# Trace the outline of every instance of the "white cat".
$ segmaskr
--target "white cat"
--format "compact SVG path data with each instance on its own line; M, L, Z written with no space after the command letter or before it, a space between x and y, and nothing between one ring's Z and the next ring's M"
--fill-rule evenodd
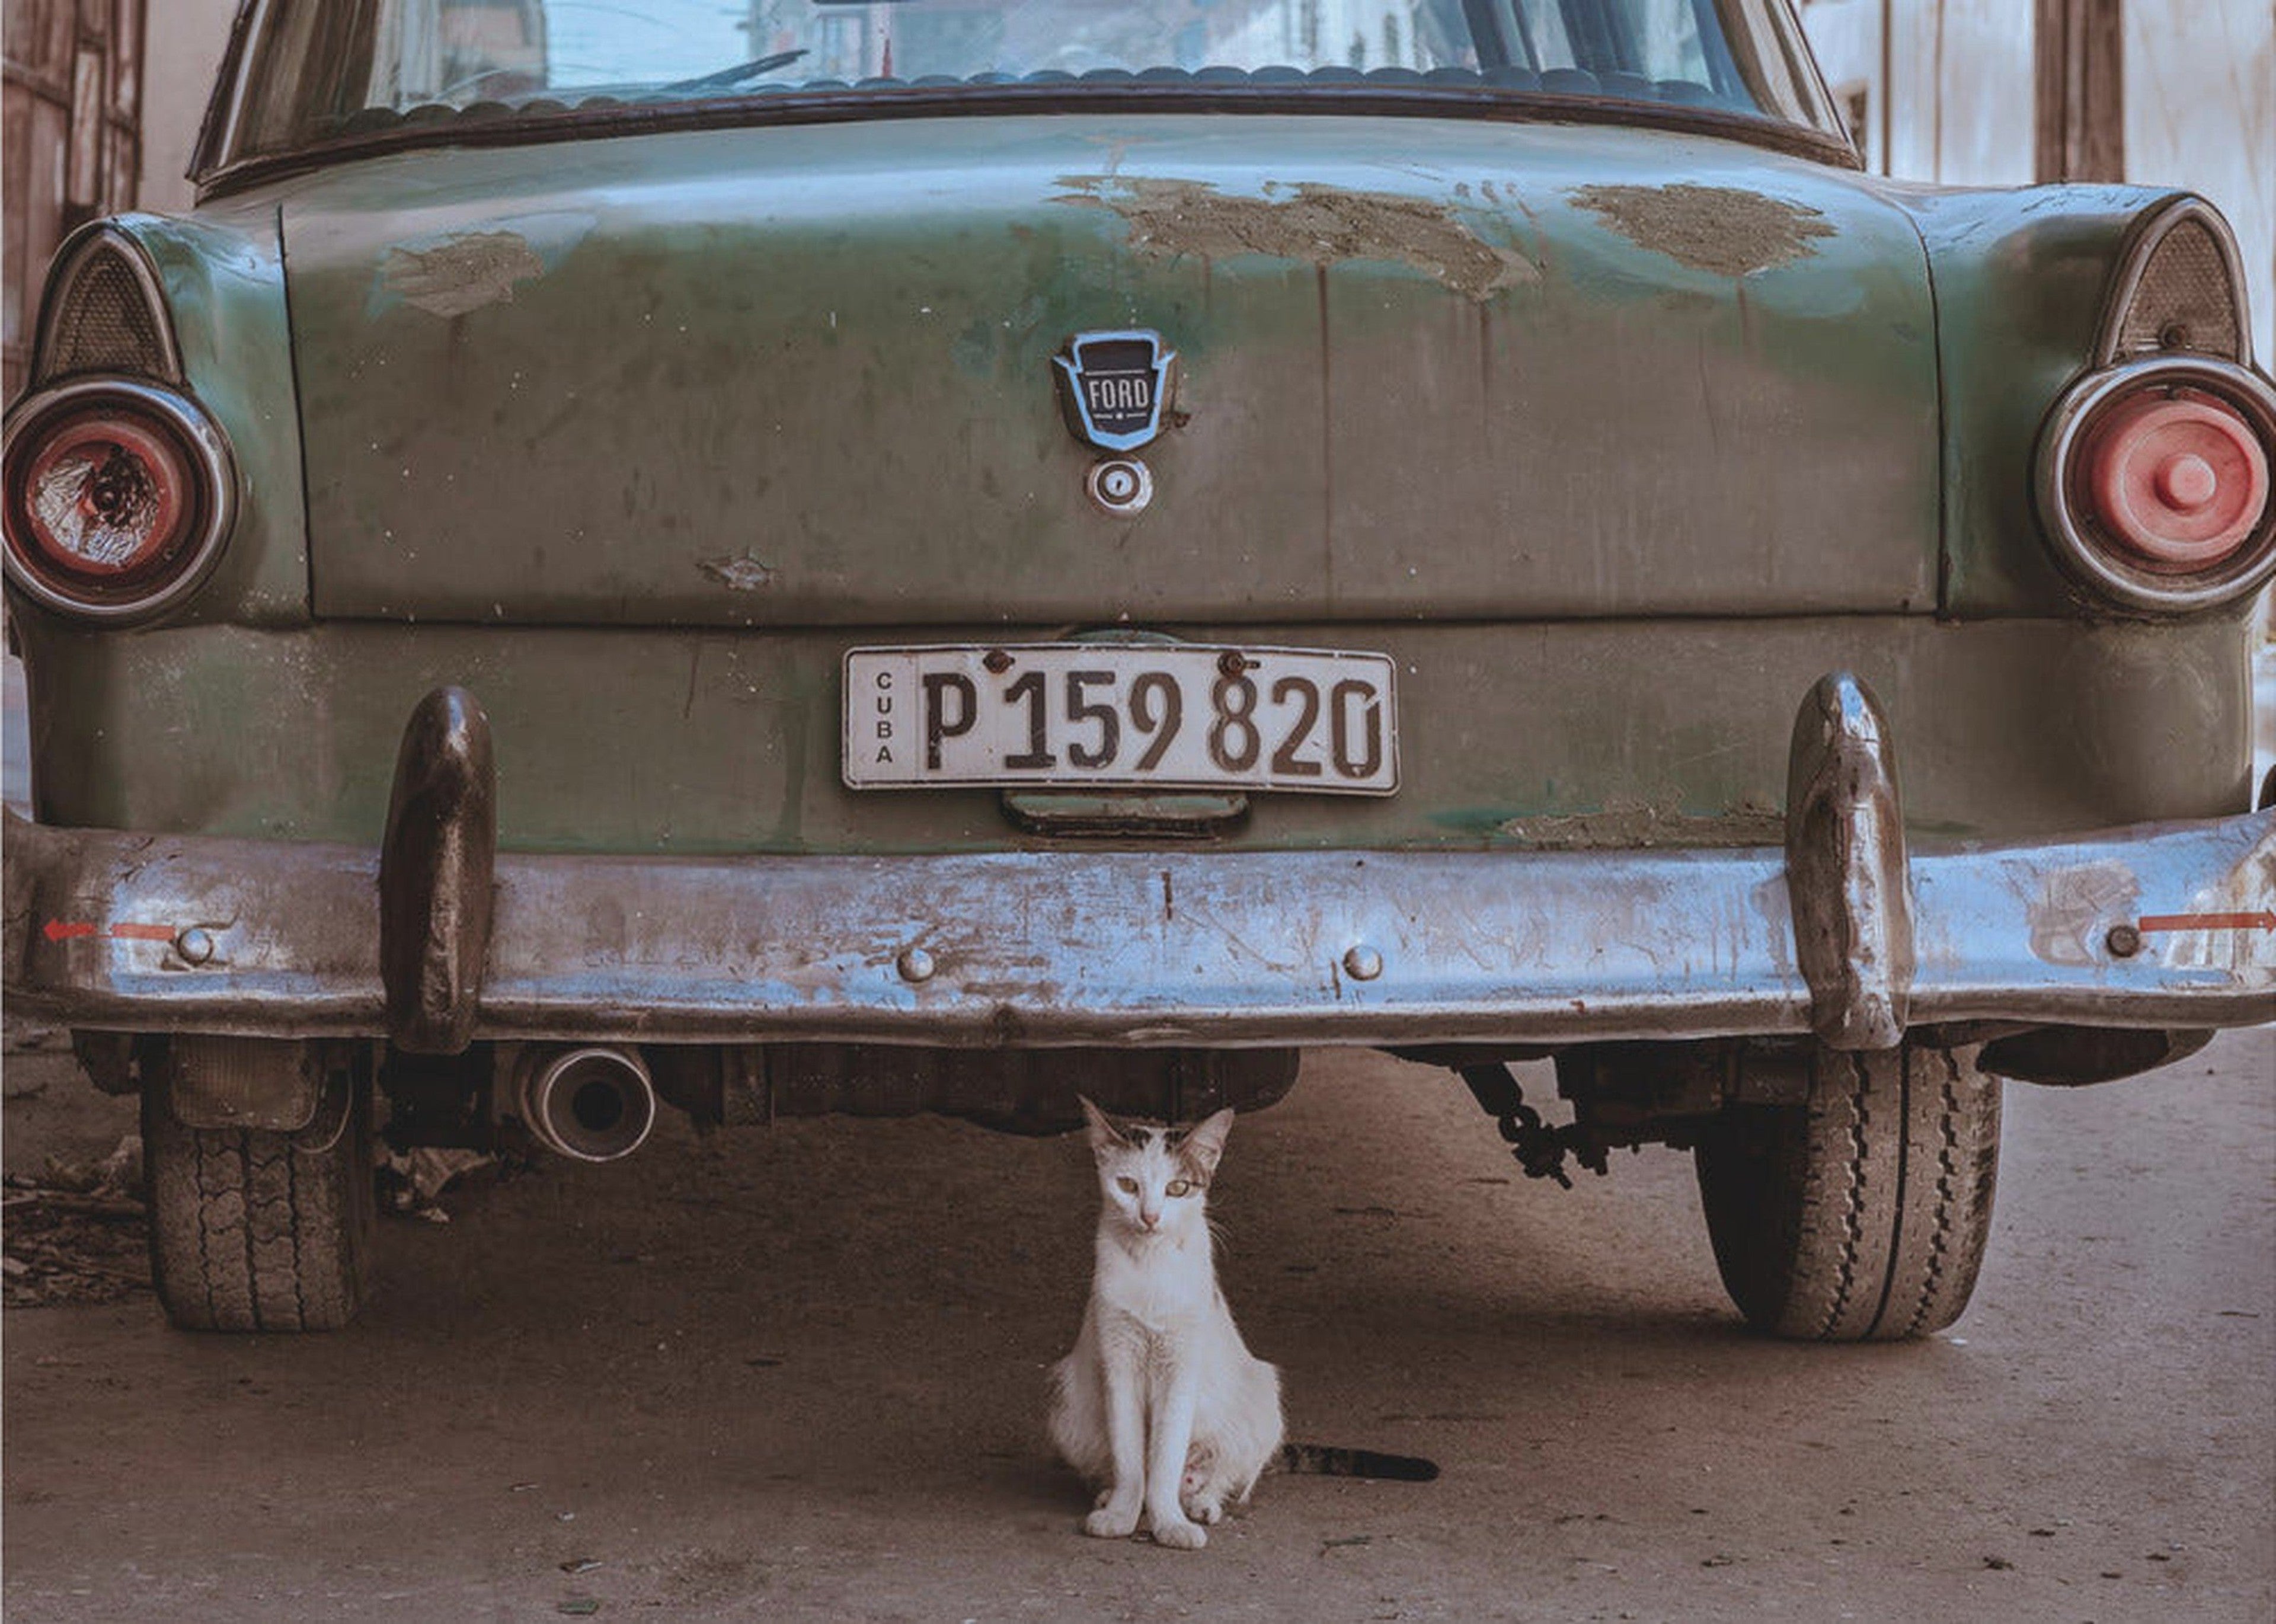
M1082 1531L1104 1538L1134 1533L1143 1510L1156 1543L1181 1549L1200 1549L1229 1501L1245 1501L1262 1471L1280 1454L1283 1427L1278 1370L1247 1350L1217 1283L1204 1199L1235 1113L1222 1110L1188 1130L1111 1120L1085 1098L1083 1103L1102 1194L1091 1294L1076 1344L1053 1370L1049 1419L1051 1439L1067 1462L1102 1491Z

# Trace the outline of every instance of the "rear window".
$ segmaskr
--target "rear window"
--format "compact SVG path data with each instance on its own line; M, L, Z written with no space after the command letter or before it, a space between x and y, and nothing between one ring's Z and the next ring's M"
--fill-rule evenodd
M1497 104L1688 108L1840 133L1785 0L254 0L231 83L208 137L209 169L392 133L450 132L648 115L798 106L805 116L858 117L967 100L1085 104L1084 100L1256 98L1334 111L1358 92L1507 111Z

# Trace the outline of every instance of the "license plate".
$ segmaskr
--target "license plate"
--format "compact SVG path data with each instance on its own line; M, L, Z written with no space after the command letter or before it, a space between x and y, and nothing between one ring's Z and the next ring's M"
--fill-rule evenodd
M977 785L1270 789L1387 796L1398 788L1394 664L1387 655L1340 650L1066 643L975 645L853 649L845 657L843 780L856 790Z

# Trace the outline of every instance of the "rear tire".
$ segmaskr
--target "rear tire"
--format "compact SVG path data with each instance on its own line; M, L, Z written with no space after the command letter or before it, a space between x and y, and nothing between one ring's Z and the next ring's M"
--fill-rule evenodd
M1726 1290L1752 1326L1781 1338L1828 1341L1893 1340L1925 1335L1949 1326L1965 1309L1977 1277L1993 1207L2001 1110L2000 1080L1976 1066L1976 1048L1948 1049L1908 1042L1894 1051L1843 1052L1820 1047L1814 1054L1806 1105L1735 1107L1725 1113L1695 1152L1709 1234Z
M297 1134L251 1128L193 1128L174 1116L163 1079L146 1083L141 1102L154 1282L167 1317L179 1329L239 1332L302 1332L338 1330L350 1322L361 1302L376 1202L371 1150L369 1080L360 1065L339 1081L346 1090L345 1104L320 1108L316 1123Z

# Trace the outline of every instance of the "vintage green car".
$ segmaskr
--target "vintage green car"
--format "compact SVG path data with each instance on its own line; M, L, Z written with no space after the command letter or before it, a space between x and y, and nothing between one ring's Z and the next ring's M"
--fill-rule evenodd
M142 1097L160 1296L178 1324L264 1330L338 1326L360 1300L376 1131L398 1146L522 1144L597 1160L633 1151L665 1104L709 1122L935 1110L1032 1131L1073 1123L1076 1096L1169 1118L1277 1099L1306 1044L1369 1045L1460 1073L1536 1174L1644 1142L1692 1149L1725 1280L1750 1321L1804 1339L1901 1338L1950 1324L1970 1294L1992 1208L2002 1077L2084 1083L2151 1068L2221 1028L2276 1017L2276 812L2251 810L2248 617L2276 564L2276 391L2254 364L2231 234L2195 195L2118 186L1938 191L1863 176L1785 0L247 0L204 132L193 215L103 220L69 240L45 289L32 385L6 417L5 567L29 687L35 818L6 823L6 996L69 1027L97 1085ZM1572 1120L1552 1127L1522 1100L1507 1062L1552 1057Z

